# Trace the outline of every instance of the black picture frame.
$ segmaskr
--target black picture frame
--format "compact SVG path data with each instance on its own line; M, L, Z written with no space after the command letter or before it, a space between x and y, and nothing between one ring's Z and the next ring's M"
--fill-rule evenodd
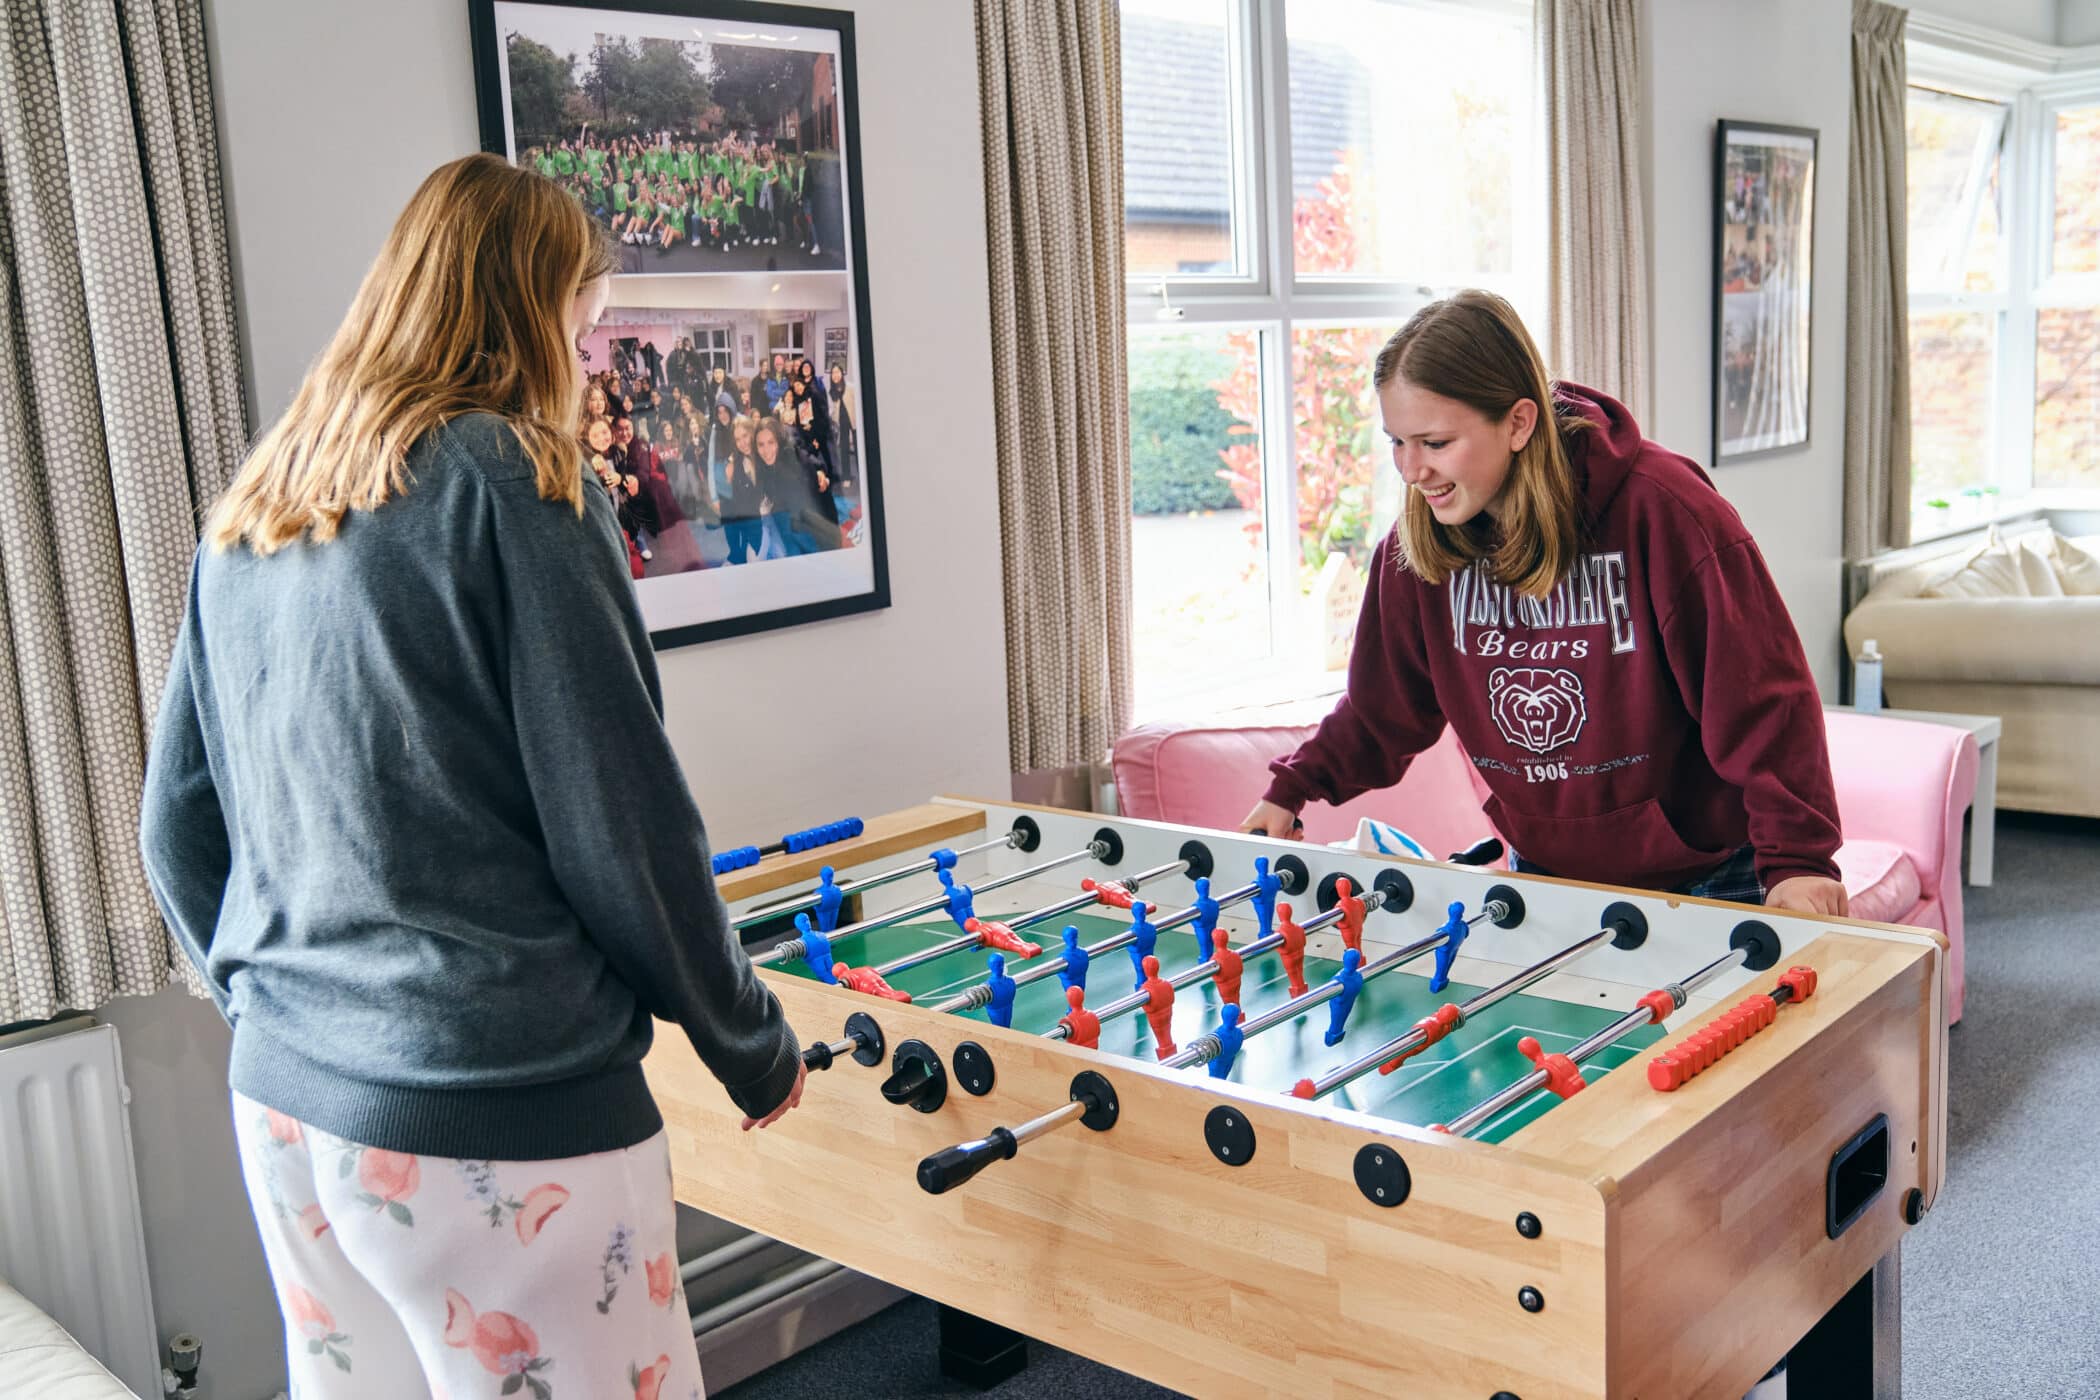
M840 300L850 313L849 356L858 363L848 374L854 402L856 514L861 536L848 547L794 558L770 559L636 581L654 647L663 650L885 609L891 601L880 465L874 340L870 315L854 25L851 12L739 0L467 0L482 150L515 160L511 114L505 110L506 46L499 33L504 21L518 25L535 11L579 11L651 21L680 21L833 36L836 64L829 112L813 92L818 118L836 122L839 171L836 229L845 234L835 255L844 265L791 268L803 278L843 277ZM802 349L823 378L829 374L827 346L838 342L836 335L819 335L813 320L804 327L810 343ZM827 589L845 556L866 557L866 570L855 567L850 589L826 596L801 597L800 592ZM638 266L622 251L631 268L615 276L612 305L621 306L623 286L662 274L656 266ZM750 359L754 332L732 323L726 338L732 357ZM759 263L735 270L762 282L779 277L780 268ZM656 293L646 304L673 317L686 309ZM737 589L707 589L707 575L736 576ZM675 277L685 283L732 274L698 270ZM792 578L791 571L823 560L823 573ZM772 307L748 307L763 329ZM757 605L734 601L736 593L762 595ZM795 131L808 131L811 123L797 110ZM762 341L754 360L763 366L769 354ZM739 48L741 39L717 40L712 45ZM774 570L762 582L754 568Z
M1811 440L1812 409L1813 251L1819 130L1762 122L1722 119L1715 126L1712 245L1712 464L1717 467L1804 448Z

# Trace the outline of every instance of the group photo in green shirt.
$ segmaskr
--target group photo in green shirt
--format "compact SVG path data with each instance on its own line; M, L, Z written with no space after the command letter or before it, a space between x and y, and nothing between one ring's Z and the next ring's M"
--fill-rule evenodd
M614 239L622 274L846 270L848 175L841 157L846 145L834 55L651 34L608 34L589 27L600 22L534 9L510 17L502 40L507 72L504 148L514 162L561 184Z

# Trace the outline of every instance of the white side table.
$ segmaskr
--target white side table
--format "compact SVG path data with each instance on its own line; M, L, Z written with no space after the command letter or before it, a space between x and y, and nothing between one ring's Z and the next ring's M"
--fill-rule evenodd
M1871 713L1892 718L1939 724L1965 729L1975 736L1980 754L1972 807L1967 883L1984 887L1992 884L1997 776L1997 748L2002 728L2000 717L1889 709L1883 709ZM1825 710L1858 713L1853 706L1827 705Z

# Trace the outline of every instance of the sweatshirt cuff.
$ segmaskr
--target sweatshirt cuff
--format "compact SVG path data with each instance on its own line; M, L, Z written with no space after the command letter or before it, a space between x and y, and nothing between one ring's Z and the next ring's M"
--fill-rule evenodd
M1296 815L1316 795L1299 778L1279 763L1271 766L1272 780L1262 799L1276 805Z
M1834 862L1820 862L1791 858L1781 863L1766 866L1760 863L1757 870L1759 883L1767 893L1785 880L1800 877L1816 877L1842 882L1842 875Z
M781 1047L769 1068L758 1078L735 1085L724 1085L733 1103L747 1116L761 1118L785 1101L793 1086L800 1067L800 1045L793 1031L783 1023Z

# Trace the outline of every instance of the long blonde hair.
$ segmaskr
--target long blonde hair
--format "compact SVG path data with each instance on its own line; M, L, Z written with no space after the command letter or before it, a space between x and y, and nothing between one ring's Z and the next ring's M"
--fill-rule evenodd
M611 244L576 202L556 182L484 153L449 162L428 176L403 210L330 343L310 368L287 411L258 442L207 520L204 538L220 552L242 543L264 556L305 535L320 543L335 538L348 511L375 509L407 487L407 451L428 431L459 415L483 410L506 419L535 468L539 496L583 507L580 447L581 372L566 322L574 295L617 265Z
M1530 398L1540 417L1526 445L1516 453L1491 522L1477 521L1455 527L1437 522L1420 492L1410 492L1398 531L1405 565L1433 586L1481 559L1488 559L1495 579L1528 596L1545 597L1573 566L1580 547L1581 519L1567 441L1594 426L1576 413L1558 413L1544 362L1515 309L1499 295L1470 289L1422 307L1382 348L1374 365L1374 385L1381 390L1397 378L1465 404L1499 424L1519 401Z

